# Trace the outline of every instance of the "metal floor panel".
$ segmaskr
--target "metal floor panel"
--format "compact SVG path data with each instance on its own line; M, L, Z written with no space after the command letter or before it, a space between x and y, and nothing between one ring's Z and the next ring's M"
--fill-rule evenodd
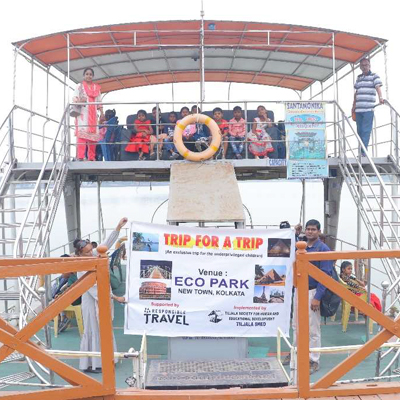
M154 360L150 362L146 382L146 388L151 389L195 389L241 387L279 387L288 385L286 377L275 357L265 358L241 359L214 361L172 361Z

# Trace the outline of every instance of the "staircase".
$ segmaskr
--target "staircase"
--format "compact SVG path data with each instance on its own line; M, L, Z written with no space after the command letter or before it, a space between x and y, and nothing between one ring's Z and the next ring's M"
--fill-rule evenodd
M40 171L20 171L14 154L13 137L13 117L15 108L14 107L0 128L5 132L0 137L0 146L2 150L0 157L0 258L39 258L49 255L48 245L49 237L67 175L68 148L67 141L68 135L67 112L64 113L52 143L51 148L44 157L43 163ZM3 280L0 290L0 317L9 321L17 321L21 330L30 320L38 314L37 310L50 299L42 299L37 291L38 287L49 284L46 280L42 281L40 276L32 276L17 279ZM51 372L46 368L30 359L26 359L31 371L0 378L0 388L34 377L39 378L41 382L46 384L51 383ZM44 341L35 335L34 340L45 347L49 347L48 339ZM10 362L21 359L16 355L5 362ZM49 334L44 336L49 339Z
M400 197L399 190L400 170L399 163L398 138L399 134L398 127L399 114L387 103L391 110L392 121L391 126L393 139L390 144L392 154L388 156L389 165L377 167L372 158L368 153L358 136L354 131L343 111L338 107L344 125L338 124L339 138L339 151L340 157L339 168L356 205L373 246L377 249L400 249L399 229L400 225L400 214L398 204ZM388 295L385 310L389 309L400 301L400 263L398 259L381 259L385 274L390 284L387 290ZM400 350L392 348L383 353L379 353L377 357L377 376L392 375L392 365L397 365L400 354ZM359 150L363 148L367 155L366 157L359 157L360 151L353 149L349 142L349 136L355 136L358 142ZM346 134L346 126L353 130L353 135ZM383 363L382 360L390 357L389 361ZM381 364L386 366L380 370Z

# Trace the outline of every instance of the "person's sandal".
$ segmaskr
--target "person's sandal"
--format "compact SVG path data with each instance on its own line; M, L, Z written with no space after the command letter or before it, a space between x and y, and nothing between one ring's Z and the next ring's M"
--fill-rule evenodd
M289 353L282 361L282 365L286 366L289 365L290 365L291 359L291 357Z
M156 160L157 158L157 156L155 152L153 152L152 154L151 152L149 159L152 160Z
M318 371L320 367L318 362L312 361L310 359L310 375Z

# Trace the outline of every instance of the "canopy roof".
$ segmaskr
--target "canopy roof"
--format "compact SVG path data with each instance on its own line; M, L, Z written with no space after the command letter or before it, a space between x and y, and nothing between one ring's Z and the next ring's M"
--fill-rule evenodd
M46 66L53 66L64 74L68 74L68 38L70 45L70 78L76 83L82 80L83 70L91 66L95 72L95 81L101 85L103 93L128 88L156 84L200 81L201 20L191 21L170 21L146 22L104 26L57 33L14 43L22 51ZM349 33L301 26L252 22L212 21L204 21L205 81L249 83L277 86L302 91L316 81L325 81L333 75L333 52L332 45L334 36L335 67L337 71L349 63L357 63L361 58L369 55L387 41L383 39Z

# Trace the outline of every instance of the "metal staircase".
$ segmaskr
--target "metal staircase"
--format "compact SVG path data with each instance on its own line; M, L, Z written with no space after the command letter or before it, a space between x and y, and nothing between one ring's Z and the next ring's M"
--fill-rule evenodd
M339 140L339 168L356 205L369 236L370 243L377 249L400 249L399 227L400 223L400 214L398 204L400 197L399 190L400 170L398 158L399 154L398 139L399 134L398 126L399 115L388 102L387 104L391 110L391 136L394 140L390 141L390 149L391 155L388 156L389 165L377 167L372 158L368 153L358 136L354 131L343 111L338 107L343 124L338 124ZM398 259L381 259L382 266L390 284L387 290L388 299L384 312L400 302L400 263ZM391 348L383 353L377 353L377 376L391 375L393 366L398 366L400 354L400 349ZM351 147L349 140L349 136L354 136L358 143L358 151ZM353 130L353 135L347 135L346 126ZM367 157L360 157L360 151L362 147ZM380 365L386 365L381 370ZM395 374L400 374L394 370ZM384 358L387 362L383 363Z
M4 154L0 154L0 258L26 258L37 258L49 255L48 245L49 237L67 175L67 163L69 158L67 112L65 111L52 142L50 149L44 157L42 167L31 176L26 172L21 172L18 168L18 163L14 154L13 137L13 123L14 107L1 127L5 128L8 120L8 126L0 140ZM50 283L38 276L32 276L11 280L3 280L3 286L0 290L0 314L3 319L10 321L17 320L20 329L27 325L31 319L37 315L41 308L50 300L39 295L37 289ZM34 361L27 359L30 371L0 378L0 387L8 386L7 382L18 382L35 377L39 378L42 383L51 383L52 373L46 368ZM44 340L35 335L33 340L46 347L50 347L50 336L45 331ZM14 358L6 359L3 363L22 359L15 354ZM3 149L8 142L7 150Z
M338 107L342 119L346 124L338 124L339 140L339 168L355 203L373 245L377 249L387 249L400 248L400 241L398 230L400 223L400 213L398 207L398 187L400 175L395 163L388 163L387 167L377 167L342 110ZM398 260L383 259L382 263L386 274L390 282L389 293L396 291L400 280L399 274L400 270L400 264ZM367 155L363 157L359 156L359 151L351 147L348 134L345 129L346 125L352 130L358 144L359 149L363 148ZM399 300L399 296L395 296L389 307Z

